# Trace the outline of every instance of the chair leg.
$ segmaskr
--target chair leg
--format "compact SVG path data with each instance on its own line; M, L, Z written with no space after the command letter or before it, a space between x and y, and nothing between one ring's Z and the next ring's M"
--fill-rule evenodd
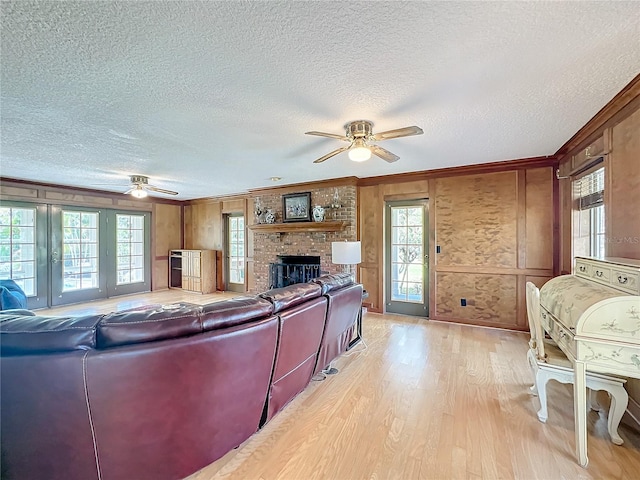
M527 359L533 373L534 379L534 383L529 389L531 394L535 396L539 395L538 394L537 384L538 367L537 360L533 352L534 351L530 349L527 354Z
M622 385L617 385L609 390L611 397L611 404L608 419L608 429L612 442L617 445L623 445L623 440L618 433L618 428L619 424L628 404L628 395L625 389Z
M599 412L603 409L597 398L598 391L591 389L587 388L587 412L591 411L591 410Z
M538 392L538 396L540 401L540 409L537 414L540 422L545 423L548 417L547 403L547 399L546 386L549 379L543 370L537 369L536 382Z

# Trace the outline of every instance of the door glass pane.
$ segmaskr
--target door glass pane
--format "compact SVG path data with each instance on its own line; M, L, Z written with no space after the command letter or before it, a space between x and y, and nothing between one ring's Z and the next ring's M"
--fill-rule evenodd
M418 303L423 303L425 299L423 290L424 258L423 246L424 242L423 235L423 208L409 207L391 207L391 300Z
M245 263L244 254L244 217L240 216L230 216L228 222L229 233L228 238L229 266L229 279L230 283L240 284L244 284L244 267Z
M35 250L36 208L3 207L0 210L0 278L7 278L12 279L20 286L27 296L36 296L36 267Z
M63 292L86 289L98 288L99 271L98 252L98 212L62 211L63 221Z
M116 248L118 257L117 260L117 275L116 284L120 285L144 282L144 240L145 236L144 227L144 215L116 214L116 221L117 229L116 234L117 244Z

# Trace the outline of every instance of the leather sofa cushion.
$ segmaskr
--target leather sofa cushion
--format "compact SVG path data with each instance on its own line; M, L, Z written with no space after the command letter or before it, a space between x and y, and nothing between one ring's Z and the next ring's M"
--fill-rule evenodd
M307 300L321 296L322 292L320 285L313 283L298 283L281 288L273 289L260 294L259 296L267 300L273 304L274 309L274 313L287 309L307 301Z
M178 306L171 308L161 306L147 310L113 313L106 315L100 323L97 330L97 348L101 349L119 346L160 340L196 334L202 332L202 326L200 320L201 306Z
M256 296L242 296L231 299L202 306L202 326L204 331L226 328L241 324L251 320L271 316L273 312L273 307L271 303L263 299Z
M333 290L340 289L345 287L354 283L351 275L347 273L339 273L337 274L329 274L314 278L311 282L315 283L321 286L323 295Z
M62 316L52 317L32 315L11 315L7 314L0 316L0 347L1 355L35 354L94 349L96 345L96 330L97 326L103 315L94 315L67 317Z

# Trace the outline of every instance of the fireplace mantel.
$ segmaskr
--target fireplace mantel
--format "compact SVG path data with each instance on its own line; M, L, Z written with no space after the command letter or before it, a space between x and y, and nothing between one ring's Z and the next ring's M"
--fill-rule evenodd
M299 222L249 225L248 228L250 229L255 233L282 233L305 232L331 232L342 231L348 226L348 222L342 221L324 221L322 222Z

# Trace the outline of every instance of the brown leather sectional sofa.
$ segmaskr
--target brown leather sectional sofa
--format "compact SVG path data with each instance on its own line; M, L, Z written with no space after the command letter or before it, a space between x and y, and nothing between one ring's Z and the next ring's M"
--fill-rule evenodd
M272 290L256 296L246 296L202 306L189 305L159 306L134 311L76 317L56 317L0 315L1 470L3 479L102 479L180 479L211 463L249 438L309 384L313 376L346 350L362 303L362 287L345 275L326 275L308 283Z

